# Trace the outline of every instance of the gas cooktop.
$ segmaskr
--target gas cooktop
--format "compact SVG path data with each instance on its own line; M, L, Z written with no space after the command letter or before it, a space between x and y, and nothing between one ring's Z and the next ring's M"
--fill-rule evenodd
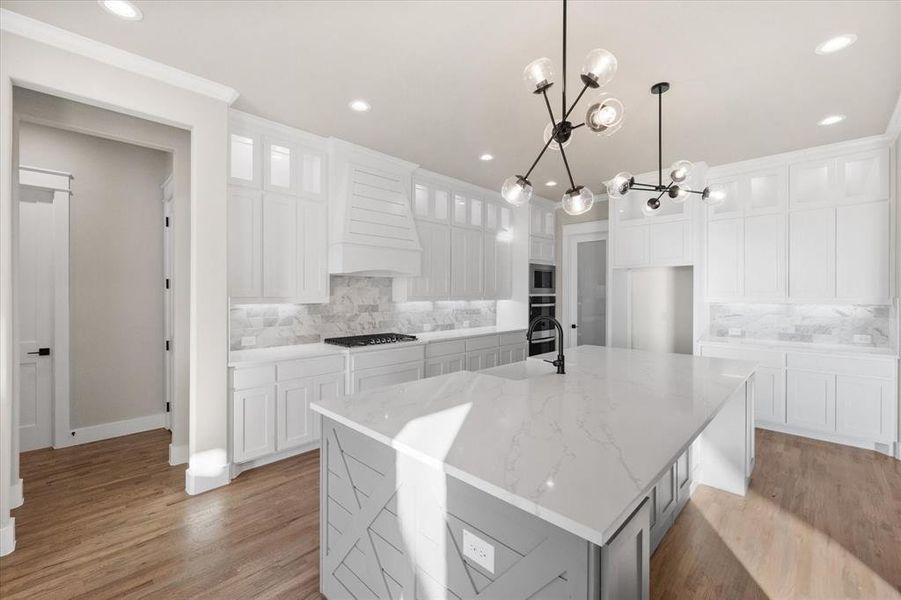
M346 347L359 347L373 345L412 341L418 340L415 336L395 333L380 333L365 335L327 338L322 341L326 343Z

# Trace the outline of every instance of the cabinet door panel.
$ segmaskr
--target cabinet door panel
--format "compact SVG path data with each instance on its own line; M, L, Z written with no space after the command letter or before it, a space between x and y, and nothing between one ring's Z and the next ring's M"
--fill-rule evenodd
M651 264L685 264L691 262L690 230L690 223L685 221L680 222L656 223L650 225Z
M484 278L483 297L487 299L496 299L498 290L497 280L498 272L497 258L498 250L498 244L495 233L487 233L484 237Z
M327 179L327 158L324 152L301 146L298 151L299 190L304 196L325 201L327 197L326 183Z
M837 187L840 193L839 202L865 202L889 199L889 152L887 148L864 152L836 159Z
M295 296L297 289L297 245L296 216L297 204L294 198L266 193L263 197L263 296L270 298L289 298Z
M263 183L266 190L283 193L293 193L297 191L297 150L295 145L285 140L263 137Z
M759 422L778 423L785 423L785 375L781 369L759 367L756 373L755 388L755 420Z
M228 279L229 295L234 298L249 298L261 296L262 283L261 208L261 198L258 192L231 187L229 191L227 241Z
M447 297L450 291L449 283L450 279L451 250L450 227L441 224L417 221L416 225L421 245L423 249L421 277L410 278L410 289L409 298L414 299L438 299Z
M790 370L786 373L788 379L786 405L786 424L822 431L831 432L835 430L835 375L824 373Z
M788 190L788 171L786 167L781 167L776 169L755 172L747 175L746 191L747 197L744 206L746 214L762 214L782 211L787 204Z
M793 298L829 299L835 296L835 208L826 208L814 210L797 211L790 213L789 242L789 295Z
M600 600L611 600L626 599L647 600L649 596L649 569L651 548L650 543L650 503L645 501L610 542L601 549Z
M790 202L793 207L813 206L831 203L835 200L834 184L835 180L835 159L829 159L790 165Z
M303 199L298 201L298 221L297 230L301 238L296 241L298 254L296 263L300 268L298 274L298 289L296 295L300 300L328 302L328 286L327 205L322 202Z
M648 226L636 226L634 227L623 227L618 229L613 237L614 241L613 256L615 266L641 266L649 263L649 253Z
M229 183L244 186L260 188L260 182L261 166L259 157L261 153L260 149L261 143L259 136L241 131L232 131L229 136Z
M354 393L421 379L423 375L424 364L420 362L415 363L407 363L359 370L352 374L354 388L352 393Z
M709 185L712 190L721 190L724 194L724 198L723 202L717 205L712 205L707 208L709 219L730 218L741 216L744 210L744 204L747 187L746 179L742 176L734 176L709 180Z
M739 218L712 221L708 222L707 256L708 260L707 281L707 293L709 297L740 297L743 293L743 220Z
M281 383L277 385L278 394L277 411L277 447L279 451L302 445L315 439L313 427L313 416L309 406L313 400L314 390L314 383L312 378Z
M744 226L744 238L745 242L744 253L744 295L751 298L784 298L786 289L785 281L786 261L786 235L785 216L780 214L747 217Z
M457 228L452 229L451 296L455 298L479 298L482 292L483 250L482 245L483 241L481 231Z
M889 258L891 254L890 239L890 214L888 202L876 202L846 206L841 206L836 209L836 240L835 244L836 266L836 298L877 300L890 301L890 271Z
M890 444L894 438L894 415L895 394L892 382L844 375L836 375L836 431L841 434Z
M234 391L232 397L232 445L234 462L243 462L270 454L275 451L276 444L275 419L275 387L268 386Z

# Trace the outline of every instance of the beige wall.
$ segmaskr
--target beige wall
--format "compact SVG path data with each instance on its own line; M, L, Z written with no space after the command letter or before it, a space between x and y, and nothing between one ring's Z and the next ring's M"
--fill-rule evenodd
M556 270L556 294L558 319L563 314L564 298L563 271L569 267L564 262L564 256L562 248L562 229L564 225L604 220L608 220L608 202L605 195L604 200L596 202L589 212L576 216L569 215L561 209L556 210L555 252L557 269ZM610 255L608 249L608 261Z
M169 155L161 151L29 123L21 123L19 140L20 164L63 171L73 174L70 210L70 355L72 378L69 425L71 429L136 418L164 412L163 311L162 210L160 185L168 174Z

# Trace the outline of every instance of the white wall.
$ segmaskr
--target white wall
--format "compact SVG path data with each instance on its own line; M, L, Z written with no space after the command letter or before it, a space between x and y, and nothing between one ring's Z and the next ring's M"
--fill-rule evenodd
M166 179L168 158L165 152L30 123L19 125L19 163L72 173L70 213L70 356L71 372L70 429L74 429L164 413L164 360L162 209L160 184Z
M10 33L9 16L0 35L0 230L0 441L0 551L0 555L14 549L14 522L8 510L13 457L12 430L13 401L17 392L13 294L15 241L12 226L17 216L12 194L15 181L12 90L14 84L191 130L191 200L175 213L191 226L175 236L176 265L188 263L190 270L176 270L176 276L190 283L187 307L176 306L176 327L187 319L189 365L189 468L186 473L186 491L195 494L227 483L227 352L226 217L227 109L234 96L221 94L223 87L200 82L186 73L173 74L167 68L107 47L102 47L73 34L32 22L17 26L21 34ZM22 35L47 40L42 44Z

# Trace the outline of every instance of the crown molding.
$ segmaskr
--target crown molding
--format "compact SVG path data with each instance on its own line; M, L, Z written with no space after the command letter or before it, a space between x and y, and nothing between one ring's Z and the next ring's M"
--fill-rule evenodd
M230 105L238 98L239 94L234 88L212 81L92 39L6 9L0 9L0 30L48 45L186 90L224 102Z
M894 140L898 138L901 133L901 95L900 93L892 115L886 128L885 135L889 137L889 139Z

